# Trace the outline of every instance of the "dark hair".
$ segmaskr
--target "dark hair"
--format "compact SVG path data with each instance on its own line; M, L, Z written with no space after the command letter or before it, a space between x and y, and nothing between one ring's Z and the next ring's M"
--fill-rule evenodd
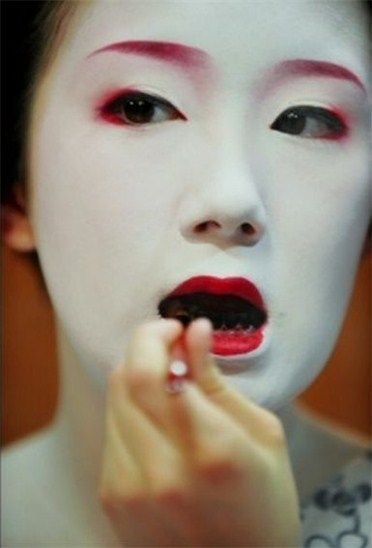
M1 10L2 94L2 135L1 148L2 154L1 175L2 180L1 203L24 212L24 209L16 197L15 187L21 188L27 210L28 169L27 164L27 152L29 120L34 94L40 77L54 56L64 35L64 30L80 3L78 0L17 0L1 0ZM37 252L32 250L27 256L38 272L42 288L47 292Z

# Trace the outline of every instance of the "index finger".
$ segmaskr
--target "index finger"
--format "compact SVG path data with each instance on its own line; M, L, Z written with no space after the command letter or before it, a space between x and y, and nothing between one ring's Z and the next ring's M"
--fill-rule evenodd
M166 403L168 396L165 391L165 384L168 368L170 363L172 348L183 332L183 325L177 319L161 319L144 323L136 329L127 349L125 363L122 372L124 387L128 397L160 426L165 426L159 423L159 416L167 416Z
M171 348L182 333L183 329L182 323L174 319L163 319L149 321L136 328L132 338L128 346L126 354L126 364L125 368L127 378L140 382L143 377L146 380L164 374L169 363L169 359Z

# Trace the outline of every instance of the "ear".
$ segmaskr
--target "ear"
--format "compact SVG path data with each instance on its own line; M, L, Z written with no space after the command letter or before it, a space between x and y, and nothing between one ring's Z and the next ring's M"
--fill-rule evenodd
M21 185L17 183L9 200L1 206L2 220L2 230L4 242L12 249L21 252L30 252L35 250L35 241L31 224L27 212L24 191Z

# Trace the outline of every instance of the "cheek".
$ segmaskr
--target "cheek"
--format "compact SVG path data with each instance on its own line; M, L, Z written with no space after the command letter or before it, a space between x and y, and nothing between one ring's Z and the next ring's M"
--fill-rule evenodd
M180 197L191 178L191 172L197 172L194 162L190 162L191 145L181 143L176 130L171 137L161 129L156 137L149 134L130 137L122 131L99 128L92 131L71 120L60 127L50 114L41 126L33 147L34 214L40 257L56 310L66 317L65 324L80 325L76 330L96 332L105 333L109 340L111 327L123 325L123 316L134 317L134 309L148 301L149 296L164 283L164 265L169 249L173 250L179 236L177 222L182 205ZM134 302L133 295L138 295L138 301Z
M285 146L276 148L275 154L269 155L264 180L268 184L263 187L269 222L269 237L271 241L270 269L273 274L270 284L272 297L272 314L276 354L272 361L293 364L293 370L277 382L289 382L302 389L314 378L334 346L348 304L370 215L370 183L368 165L368 156L364 147L360 143L342 151L336 147L327 147L327 153L298 147L297 154L293 144L291 150Z
M265 168L265 182L269 181L264 188L272 237L278 244L273 246L274 251L278 253L285 249L299 259L344 254L354 256L355 248L359 248L370 212L369 200L370 186L369 163L365 140L356 138L343 145L335 144L325 144L306 139L279 140L267 155L267 164Z
M129 245L131 241L138 243L150 234L154 237L153 228L165 223L176 197L179 174L179 166L173 156L159 158L159 151L138 141L134 143L116 133L114 141L94 135L94 138L88 139L81 135L73 140L63 133L56 135L48 131L46 135L40 134L39 144L35 147L33 180L37 181L35 201L37 210L36 223L41 215L43 220L54 232L59 244L63 243L65 234L70 234L71 239L77 236L81 245L86 245L90 239L111 240L111 246L117 239Z

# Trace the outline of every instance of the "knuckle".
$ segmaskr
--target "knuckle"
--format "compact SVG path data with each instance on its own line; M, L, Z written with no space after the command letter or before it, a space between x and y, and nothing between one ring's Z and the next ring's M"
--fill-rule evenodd
M237 482L241 477L241 466L235 461L229 460L225 458L223 459L219 458L207 462L199 463L197 471L198 477L200 477L206 481L215 484Z
M187 500L187 495L185 491L182 487L178 486L170 486L166 487L163 487L155 492L153 496L154 501L161 507L170 508L180 507L184 506Z
M195 463L195 471L197 476L209 481L218 482L231 481L240 476L242 467L238 459L238 453L233 446L226 444L224 449L213 447L204 447L202 452L200 452Z
M124 509L134 512L141 510L142 507L147 504L148 500L148 495L143 492L134 492L129 494L121 498L121 504Z

